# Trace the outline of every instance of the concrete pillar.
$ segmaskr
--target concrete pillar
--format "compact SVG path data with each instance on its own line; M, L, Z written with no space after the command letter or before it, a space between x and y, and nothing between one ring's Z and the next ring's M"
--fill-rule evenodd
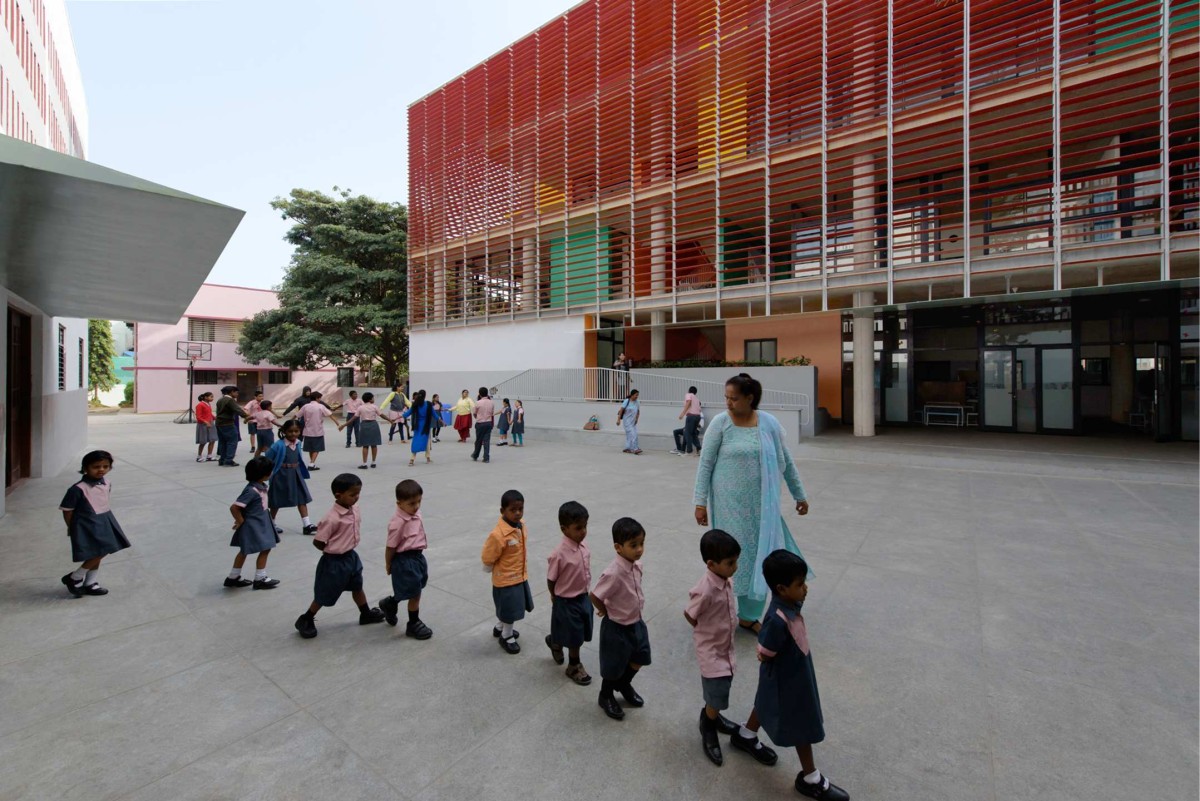
M521 290L521 311L534 311L537 307L537 283L536 240L531 236L524 236L521 240L521 278L520 282Z
M652 207L650 228L651 232L651 290L654 295L667 291L669 271L667 261L667 247L668 243L667 230L667 209L662 205Z
M666 331L665 326L666 315L665 312L657 311L651 314L652 327L651 330L651 361L665 361L666 357L665 338Z
M853 419L855 436L875 436L874 340L874 312L870 307L874 302L874 294L868 291L859 291L854 293L853 332Z

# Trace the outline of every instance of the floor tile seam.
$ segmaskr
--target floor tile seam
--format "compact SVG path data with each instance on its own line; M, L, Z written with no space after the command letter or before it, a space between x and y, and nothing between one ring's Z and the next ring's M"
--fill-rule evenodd
M1140 505L1150 509L1154 514L1162 520L1172 525L1177 521L1172 520L1169 516L1137 494L1124 484L1124 480L1114 479L1113 482L1123 492L1134 498Z
M52 654L65 649L93 642L101 639L105 639L149 625L163 622L190 615L190 610L185 610L176 614L145 621L104 632L87 638L41 650L11 661L0 661L0 668L4 668L36 658Z
M298 713L304 715L314 722L331 737L359 759L372 773L375 777L379 779L391 789L401 801L411 801L412 796L407 795L394 785L384 772L379 771L372 761L353 747L353 745L327 726L321 719L311 713L307 708L303 706Z

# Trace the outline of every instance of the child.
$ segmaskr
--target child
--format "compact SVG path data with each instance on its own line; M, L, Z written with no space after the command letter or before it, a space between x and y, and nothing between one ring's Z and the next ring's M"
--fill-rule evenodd
M259 409L251 418L257 426L257 447L254 453L254 457L262 455L275 441L274 424L279 415L273 410L273 402L269 400L262 400Z
M519 491L510 489L503 494L501 500L500 519L485 541L482 552L483 570L492 574L492 593L498 624L493 629L493 636L498 638L501 648L507 653L517 655L521 649L517 641L519 634L512 625L534 608L527 570L527 533L522 522L524 510L524 497Z
M313 501L305 483L309 476L300 454L298 441L301 429L300 424L294 419L285 422L280 431L282 438L271 445L265 456L272 460L273 467L269 482L268 497L271 520L275 521L278 510L285 507L297 507L302 521L304 535L310 536L317 533L318 528L309 518L307 504ZM276 533L283 530L276 525Z
M742 733L740 726L721 715L721 711L728 708L730 688L736 665L733 641L737 619L737 608L730 578L736 573L741 549L739 543L725 531L714 529L705 533L700 540L700 551L707 568L702 578L689 592L689 602L684 613L685 618L694 629L693 636L697 660L700 667L704 705L699 723L705 755L718 766L724 763L717 732L731 736L731 746L747 752L762 764L774 765L778 758L773 750L761 744L751 730ZM749 722L756 731L758 726L756 714L752 709Z
M213 398L212 392L204 392L197 396L197 403L195 408L196 426L195 441L197 445L197 451L196 462L214 461L213 451L217 440L214 412L210 404ZM207 458L201 453L207 444Z
M368 469L367 456L369 447L371 456L370 467L375 469L378 449L382 441L382 436L378 420L382 413L378 406L374 404L374 394L366 391L362 396L361 404L341 428L354 424L359 426L357 437L362 450L362 463L357 469Z
M525 415L522 401L517 399L513 413L513 420L511 432L512 433L513 447L523 447L523 436L525 428Z
M502 399L502 408L498 416L499 420L497 428L500 436L500 441L497 446L508 446L507 437L512 421L512 408L508 398Z
M248 483L230 509L234 522L234 532L230 545L239 548L239 552L235 557L232 570L223 585L228 588L239 588L252 585L255 590L269 590L277 586L279 581L268 577L266 569L269 553L280 540L267 510L268 490L265 482L272 472L273 462L265 456L257 456L248 461L245 467L245 476ZM255 579L251 581L242 578L241 571L248 554L257 554Z
M333 411L321 401L322 393L314 390L310 396L311 401L299 409L297 419L302 421L303 429L303 447L310 460L308 467L309 471L316 471L321 469L316 464L319 453L325 451L324 418L333 415Z
M314 584L314 599L307 611L298 617L294 625L303 639L316 637L315 617L320 608L334 606L343 592L350 592L360 611L359 625L382 623L386 617L380 609L370 607L363 589L363 573L361 561L355 550L361 539L361 515L356 506L362 487L362 481L354 474L342 473L330 484L336 502L321 521L313 541L315 547L323 552L316 569Z
M772 599L759 633L757 650L761 664L755 707L762 726L776 745L796 747L802 768L795 780L795 789L803 795L825 801L848 801L849 796L843 789L833 784L817 770L814 763L812 745L824 740L823 718L804 618L800 613L807 591L808 566L801 557L784 550L776 550L765 558L762 565L763 575L772 592ZM748 722L747 726L753 731L759 727Z
M618 720L624 719L624 711L613 695L614 691L620 692L629 706L638 707L644 706L644 700L634 689L631 682L641 667L651 664L651 652L647 628L642 618L644 599L642 588L642 567L638 561L643 554L646 531L635 519L624 517L613 523L612 536L617 556L601 575L590 596L598 615L602 617L599 644L602 683L598 703L609 717Z
M359 436L360 420L353 416L364 403L358 399L358 393L354 390L350 390L348 394L348 399L343 406L344 411L347 416L347 423L342 427L348 429L346 439L346 449L351 448L352 434L354 439L354 445L358 447L359 443L358 434Z
M249 446L252 453L257 451L256 437L257 431L257 424L255 418L255 414L260 410L264 395L262 389L255 389L252 400L246 404L244 408L247 414L247 427L249 442Z
M388 533L385 551L385 571L391 576L393 595L380 600L379 605L389 626L397 626L399 601L407 600L408 620L405 635L420 640L429 639L434 632L419 618L420 597L428 579L428 567L424 552L427 547L427 537L419 510L422 502L423 489L415 480L403 480L395 486L396 511L388 525Z
M439 395L435 393L431 398L431 402L434 413L432 433L432 440L435 444L440 442L440 433L443 423L442 417L444 409L443 404L441 403Z
M76 570L63 576L61 581L75 598L85 595L103 596L109 592L98 583L98 569L104 556L127 548L131 545L110 509L111 484L104 479L113 467L113 458L108 451L96 450L84 455L81 464L82 479L69 488L60 505L71 542L73 561L83 562Z
M590 584L590 551L583 541L587 537L588 511L583 505L575 501L568 501L560 507L558 516L563 538L548 558L547 579L552 604L551 633L545 639L556 664L563 665L563 646L568 649L568 666L565 674L578 685L585 686L591 684L591 678L580 662L580 648L583 643L591 641L593 632L593 609L588 596Z

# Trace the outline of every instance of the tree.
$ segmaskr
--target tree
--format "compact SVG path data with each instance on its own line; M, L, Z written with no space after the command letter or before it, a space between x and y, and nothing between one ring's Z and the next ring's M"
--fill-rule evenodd
M268 362L303 371L354 363L364 359L379 360L388 383L395 382L408 357L406 281L407 212L403 204L383 202L334 187L335 198L318 191L294 189L288 198L276 198L271 205L294 224L284 238L296 248L278 292L279 308L258 313L243 328L237 351L251 363Z
M108 320L88 319L88 387L92 392L94 401L99 401L99 391L108 391L119 383L114 366L114 360L117 355L115 343L112 334L111 324Z

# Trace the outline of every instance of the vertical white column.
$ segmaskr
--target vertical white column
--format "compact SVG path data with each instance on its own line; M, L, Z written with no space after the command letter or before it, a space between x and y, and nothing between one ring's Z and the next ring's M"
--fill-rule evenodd
M871 307L874 302L874 294L869 291L857 291L854 295L853 331L853 416L855 437L875 436L874 340L874 312Z
M653 311L651 315L652 328L651 329L651 361L663 361L666 359L665 342L665 329L666 313L662 311Z
M853 259L855 271L875 269L875 241L874 158L870 153L855 155L853 165L852 191L853 213Z
M667 211L662 205L654 205L651 210L651 288L652 294L661 294L667 290L666 272L667 264Z

